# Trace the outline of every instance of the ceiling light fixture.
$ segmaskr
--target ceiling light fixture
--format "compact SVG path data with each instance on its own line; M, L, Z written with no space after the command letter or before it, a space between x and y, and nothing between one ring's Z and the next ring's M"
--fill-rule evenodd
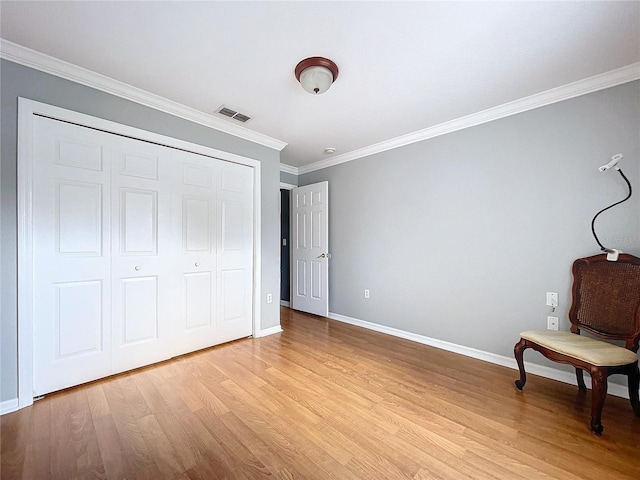
M338 66L332 61L322 57L310 57L299 62L295 69L295 74L296 78L307 92L316 95L326 92L337 78L338 74Z

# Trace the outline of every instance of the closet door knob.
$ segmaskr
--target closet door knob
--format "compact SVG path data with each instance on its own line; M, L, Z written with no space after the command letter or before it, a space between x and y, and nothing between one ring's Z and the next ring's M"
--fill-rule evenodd
M194 267L199 267L200 264L197 262L196 261L194 265L196 266Z
M137 271L141 270L141 266L137 265L133 268Z

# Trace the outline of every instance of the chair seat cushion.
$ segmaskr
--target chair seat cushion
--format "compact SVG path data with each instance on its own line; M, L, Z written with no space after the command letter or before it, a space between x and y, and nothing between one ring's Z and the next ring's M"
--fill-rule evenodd
M636 362L638 358L637 354L625 348L621 347L602 341L567 332L547 330L524 331L519 335L525 339L551 350L564 355L581 360L587 363L597 366L609 367L626 365Z

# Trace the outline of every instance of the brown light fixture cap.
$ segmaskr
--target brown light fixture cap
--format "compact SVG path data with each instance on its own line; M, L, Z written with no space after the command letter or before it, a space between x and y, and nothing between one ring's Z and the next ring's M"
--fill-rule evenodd
M299 62L295 69L295 75L297 80L300 81L300 76L302 72L306 69L310 67L315 67L320 66L329 69L333 76L333 82L337 79L339 71L338 66L332 61L326 58L322 57L310 57Z

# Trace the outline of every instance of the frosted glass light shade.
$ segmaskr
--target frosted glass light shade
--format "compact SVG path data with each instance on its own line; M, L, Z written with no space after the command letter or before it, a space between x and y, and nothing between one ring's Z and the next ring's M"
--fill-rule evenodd
M312 94L321 94L327 91L333 82L333 75L329 69L321 66L307 67L300 75L300 83L306 91Z
M322 94L328 90L332 84L337 79L339 70L336 64L332 61L323 57L310 57L299 62L294 71L296 79L301 83L305 91L314 95Z

